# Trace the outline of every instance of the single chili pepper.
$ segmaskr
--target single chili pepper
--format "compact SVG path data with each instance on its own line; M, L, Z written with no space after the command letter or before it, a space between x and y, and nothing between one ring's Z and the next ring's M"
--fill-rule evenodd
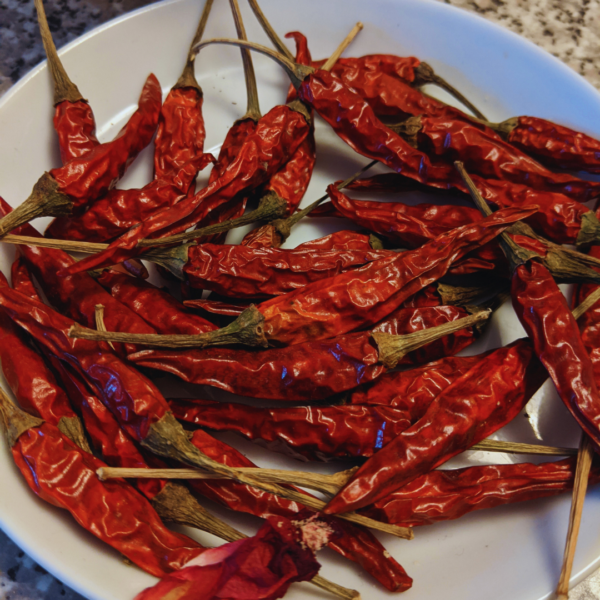
M301 288L310 283L328 278L346 272L370 262L395 254L390 251L371 249L367 251L313 250L290 250L275 248L254 249L246 246L203 244L188 247L188 259L181 272L194 288L212 290L224 296L230 296L238 299L253 298L263 298L287 293Z
M600 442L600 398L595 380L593 363L587 353L575 320L562 293L547 268L536 259L536 255L520 247L508 237L500 243L511 265L511 294L513 306L522 325L531 339L536 352L552 379L562 400L583 429L597 446ZM484 214L490 210L462 166L456 165L472 192L473 199Z
M499 124L488 124L514 146L533 156L542 163L547 165L551 168L555 168L594 173L600 173L600 164L598 160L598 152L600 152L600 142L585 134L537 117L525 116L511 118Z
M6 381L20 403L29 413L42 418L57 428L74 443L85 451L90 451L81 422L73 410L65 393L59 385L50 369L41 356L33 349L26 336L10 319L6 314L0 311L0 365ZM0 279L0 286L9 287L3 275Z
M504 181L488 180L474 175L472 178L483 197L490 203L499 208L511 206L538 206L539 211L527 219L527 223L540 233L557 244L575 244L588 245L596 242L600 231L596 215L585 206L559 193L542 193L525 186ZM356 189L372 191L393 192L411 191L417 188L413 181L396 173L387 173L353 182L352 186ZM465 197L459 192L458 197ZM435 191L432 187L428 191Z
M152 333L156 331L132 311L116 300L85 272L73 276L63 277L58 275L59 271L75 263L74 258L60 250L23 245L19 246L23 259L34 274L50 302L62 312L90 327L95 327L95 306L100 304L106 307L106 321L109 328L121 327L140 332ZM26 223L18 230L32 237L41 237L39 233ZM10 214L10 206L0 197L0 214ZM122 353L136 350L134 346L118 347L118 351Z
M263 345L267 342L277 342L284 345L298 344L308 340L326 339L358 329L367 328L388 315L409 297L444 275L451 264L468 252L489 241L513 222L530 215L535 209L504 209L481 221L446 233L418 249L375 261L361 268L310 284L299 290L262 302L258 307L245 310L237 321L226 328L198 336L135 336L119 333L102 333L80 329L74 330L70 335L99 340L128 341L172 347L183 345L200 347L225 343L243 342L248 345ZM253 327L247 328L246 323L251 323Z
M73 159L62 167L53 169L41 177L35 185L30 197L10 214L0 220L0 236L33 219L42 216L63 216L82 211L93 202L108 192L117 182L134 159L150 142L155 132L162 102L162 95L159 82L154 75L150 75L146 81L138 103L138 108L113 141L98 145L83 156Z
M243 539L206 551L200 560L192 561L181 570L166 577L152 587L144 590L136 596L135 600L161 600L167 598L176 598L180 600L218 600L224 598L231 600L244 600L249 597L258 598L281 598L287 591L292 583L312 580L321 568L313 553L322 546L314 542L318 540L324 541L336 536L332 528L319 521L314 521L304 527L280 517L268 519L255 536Z
M113 271L104 271L97 280L103 287L109 291L112 297L130 309L144 320L158 333L198 334L217 329L216 326L189 311L167 292L160 289L147 282Z
M306 342L285 348L276 348L257 352L243 349L221 348L209 348L201 350L149 350L130 355L127 359L136 364L171 373L187 382L217 387L239 395L277 400L298 401L320 400L353 388L380 376L385 370L381 355L372 339L372 331L337 336L327 340ZM467 315L466 311L455 307L408 309L397 311L377 327L375 333L403 336L462 319ZM412 349L402 360L402 364L412 364L421 360L427 361L443 356L450 351L457 352L473 342L476 334L470 329L433 342L421 350Z
M336 458L369 457L412 424L408 416L404 411L386 407L348 405L327 407L261 408L241 404L217 402L199 399L187 400L176 399L168 402L177 419L218 431L234 431L251 440L262 442L270 449L302 459L328 461Z
M319 510L324 507L324 503L262 480L255 475L249 475L222 465L211 460L191 445L185 432L171 414L167 403L156 387L140 373L127 365L100 345L86 341L69 339L68 333L74 322L53 311L48 307L9 288L0 288L0 306L18 325L26 330L42 345L82 374L129 435L146 449L158 455L174 459L187 465L201 468L284 497ZM412 532L378 523L357 515L344 515L345 519L389 532L401 537L412 537Z
M34 0L40 32L48 62L48 67L53 81L55 110L53 124L58 137L61 159L64 164L75 158L82 157L99 144L95 132L96 128L94 115L89 104L80 93L77 87L69 78L58 56L47 21L42 0Z
M556 495L572 490L576 458L569 458L560 461L537 464L526 463L476 466L453 470L434 470L415 479L363 511L372 517L398 524L418 526L459 518L473 511ZM590 473L589 484L600 483L600 469L596 464Z
M428 472L474 444L479 442L513 419L544 381L547 375L527 340L518 340L509 346L496 350L474 366L437 396L421 418L371 457L329 503L325 510L327 514L338 514L353 507L360 508L378 501L422 474Z
M79 524L103 541L110 545L147 572L159 577L178 569L203 552L204 548L192 540L167 529L149 503L128 484L122 480L100 481L95 471L105 465L92 455L81 450L64 437L56 427L28 414L14 406L0 389L0 409L9 445L15 462L31 489L41 498L49 503L69 511Z
M203 310L210 313L226 316L238 317L245 310L249 307L249 302L236 302L238 301L226 302L219 300L210 298L210 299L185 300L184 305L190 308Z
M197 173L213 160L212 155L203 153L205 131L202 113L203 93L194 76L194 54L188 56L182 75L167 96L161 108L155 141L154 164L154 179L141 189L112 190L82 215L54 219L44 234L50 238L100 242L111 241L162 208L170 207L185 196L194 184ZM192 46L201 39L213 0L205 4L197 31L192 42Z
M404 570L390 555L372 533L361 527L335 519L335 527L343 531L342 537L329 542L328 546L342 556L358 564L391 591L401 591L409 588L413 582ZM299 504L245 485L221 480L190 480L191 487L199 493L216 502L237 511L248 513L264 518L271 516L281 516L294 520L311 518L315 513ZM215 439L201 430L195 430L190 441L201 451L211 458L231 467L253 467L257 466L235 448Z

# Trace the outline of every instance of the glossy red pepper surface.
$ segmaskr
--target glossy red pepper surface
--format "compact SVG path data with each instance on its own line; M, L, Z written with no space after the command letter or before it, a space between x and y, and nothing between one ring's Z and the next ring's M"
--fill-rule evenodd
M61 158L63 165L73 159L82 157L97 146L99 142L96 136L96 128L95 119L91 107L87 101L81 100L74 102L64 100L56 105L53 120L54 128L57 134Z
M459 379L452 384L432 402L423 416L413 425L380 450L361 467L325 508L326 513L335 514L364 507L380 500L417 477L432 470L464 450L484 439L514 418L544 381L547 375L528 340L519 340L495 351L484 360L477 363Z
M273 450L302 459L326 461L336 458L369 457L412 424L407 412L384 406L352 405L317 407L258 408L242 404L217 402L197 399L190 400L176 399L169 402L172 411L178 419L217 431L234 431Z
M116 549L141 568L158 577L179 569L204 551L203 547L185 536L169 531L163 524L151 505L127 483L119 478L101 482L95 472L106 464L89 454L84 452L69 441L52 425L46 423L29 429L19 437L12 450L14 460L32 490L42 499L56 506L68 510L81 526Z

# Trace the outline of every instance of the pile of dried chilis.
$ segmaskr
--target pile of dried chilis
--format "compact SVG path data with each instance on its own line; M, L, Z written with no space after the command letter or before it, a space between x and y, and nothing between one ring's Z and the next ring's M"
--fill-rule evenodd
M280 598L294 581L307 581L341 598L359 598L359 593L320 577L315 552L325 545L362 568L389 591L403 592L413 581L371 532L379 529L410 541L413 527L458 518L472 511L574 491L569 535L558 593L566 594L586 485L600 481L600 465L592 460L600 441L600 237L600 220L585 203L600 196L600 184L565 171L600 172L600 141L535 117L517 117L495 125L425 63L386 54L341 59L342 52L362 27L359 23L328 60L313 60L306 37L297 31L286 35L296 43L295 56L275 33L255 0L249 4L277 50L247 42L237 0L229 0L239 40L202 40L213 1L206 1L181 74L163 102L157 78L149 74L136 110L114 141L98 142L92 109L64 69L54 47L41 0L35 2L54 89L54 123L63 164L42 175L29 198L14 210L0 197L0 237L19 248L9 278L0 272L0 361L4 377L20 407L0 391L1 422L17 466L36 495L69 511L81 525L161 581L137 599ZM195 77L195 57L202 47L217 42L241 46L247 94L247 112L231 126L216 158L204 151L203 93ZM496 441L488 438L518 416L548 376L583 431L579 450ZM318 155L313 121L318 114L348 146L373 162L344 182L331 182L325 196L300 210ZM229 431L304 461L355 460L355 467L330 476L257 467L238 450L211 436L209 431ZM457 355L477 339L490 316L509 296L528 337L474 356ZM261 114L250 50L269 55L284 67L292 82L284 102ZM159 373L268 402L269 406L192 397L165 399L151 379ZM454 470L436 469L468 449L557 456L549 462L475 466ZM154 176L142 189L119 190L115 186L133 160L154 138ZM307 217L335 217L338 231L292 248L282 247L296 222ZM266 520L255 536L247 537L201 506L205 498ZM173 521L209 532L230 543L213 550L165 527ZM420 92L426 82L449 90L473 116ZM229 229L256 224L239 246L224 243ZM148 261L169 281L169 289L148 283ZM431 193L432 203L404 203L403 195L414 190ZM56 216L42 237L28 222L39 216ZM579 284L571 308L556 283ZM394 202L351 197L357 193L396 195ZM196 192L196 175L212 164L208 183ZM362 175L378 161L390 172ZM91 253L78 262L67 251ZM326 495L325 502L306 489Z

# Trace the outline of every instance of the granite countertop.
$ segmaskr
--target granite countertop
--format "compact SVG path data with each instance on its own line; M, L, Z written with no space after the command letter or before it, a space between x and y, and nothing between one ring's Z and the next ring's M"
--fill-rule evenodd
M449 4L477 13L531 40L563 61L600 90L600 73L598 66L600 59L600 0L444 0ZM33 0L0 0L0 95L45 57L37 27ZM85 600L46 572L22 551L0 531L0 600ZM145 0L46 0L45 4L49 23L58 48L91 29L129 11L150 3ZM570 600L600 600L600 570L570 592Z

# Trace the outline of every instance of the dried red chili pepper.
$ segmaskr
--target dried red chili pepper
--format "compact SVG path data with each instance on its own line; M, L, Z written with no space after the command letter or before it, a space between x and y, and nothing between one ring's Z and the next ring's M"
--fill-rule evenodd
M61 159L64 164L75 158L83 156L99 144L95 134L96 125L93 113L90 106L80 93L77 87L69 78L58 56L47 21L42 0L34 0L41 37L48 60L48 68L52 78L54 89L54 101L55 111L53 119L53 124L58 137Z
M473 511L556 495L572 490L575 471L575 458L570 458L559 461L536 464L525 463L477 466L453 470L434 470L415 479L363 511L373 518L403 525L418 526L459 518ZM600 483L600 468L595 464L590 475L589 484Z
M201 350L149 350L130 355L129 360L139 365L169 372L190 383L213 386L244 396L293 401L320 400L378 378L385 370L370 331L337 336L327 340L306 342L285 348L276 348L257 352L243 349L221 348L209 348ZM455 307L440 307L420 309L401 309L393 313L373 330L393 335L404 335L464 318L468 312ZM450 352L456 353L474 341L475 335L472 329L465 329L429 344L424 348L412 351L402 359L402 364L427 361L444 356Z
M238 317L245 310L249 307L249 302L226 302L210 298L211 299L184 300L184 305L193 309L199 309L211 313L220 315Z
M113 271L104 271L97 280L99 284L109 291L112 297L130 309L145 321L158 333L198 334L217 329L216 326L189 311L167 292L160 289L147 282Z
M268 519L255 536L239 540L204 552L201 558L192 561L181 570L166 577L152 587L146 589L136 596L135 600L159 600L167 598L182 600L218 600L224 598L231 600L243 600L250 597L270 599L281 598L292 583L311 580L319 571L321 566L316 560L314 553L320 546L312 547L306 544L308 537L304 535L287 518L272 518ZM320 537L327 539L335 533L324 525Z
M101 482L95 472L105 464L92 455L81 450L61 435L57 428L16 408L0 390L0 412L3 418L4 427L14 460L30 488L41 498L49 503L69 511L80 525L116 549L141 568L158 577L179 569L192 559L200 555L205 549L193 540L166 529L149 503L128 484L118 479Z
M106 194L117 182L134 159L150 142L155 132L162 102L162 95L159 82L154 75L150 75L146 81L138 103L138 108L113 141L98 145L83 156L73 159L60 168L53 169L41 177L35 185L32 193L29 198L10 214L0 220L0 236L39 216L62 216L82 211L92 202Z
M55 219L46 230L45 237L93 242L106 242L114 239L159 210L171 206L184 197L194 184L197 173L213 160L212 154L204 154L205 127L202 113L203 93L194 76L194 55L189 55L181 76L166 98L159 115L154 154L154 180L141 189L111 190L106 197L93 204L87 212L79 216ZM200 40L212 5L212 1L205 4L192 46Z
M594 173L600 173L600 163L597 156L600 151L600 142L585 134L537 117L522 116L509 119L499 124L489 124L499 133L505 137L507 141L531 155L541 162L552 168L556 168Z
M314 407L259 408L242 404L217 402L198 399L178 399L168 402L177 419L218 431L233 431L260 443L264 443L271 450L310 460L328 461L335 458L369 457L412 424L407 412L388 407L346 405L342 406Z
M325 509L327 514L335 514L356 508L361 508L388 496L392 492L421 475L435 468L457 454L484 439L514 418L548 376L527 340L518 340L509 346L496 350L474 366L436 397L419 420L371 457L329 503Z
M359 565L391 591L402 591L409 588L413 582L404 570L390 555L372 533L365 529L336 519L335 527L342 530L343 534L341 538L329 542L329 548ZM249 486L218 480L191 480L190 484L198 493L234 510L251 514L264 518L272 516L281 516L294 520L305 520L317 514L299 504L261 491ZM213 438L201 430L196 430L190 439L196 447L213 459L232 467L256 467L253 463L239 451Z
M350 230L341 230L320 238L308 241L296 246L295 250L321 250L325 251L330 250L363 250L365 251L381 249L380 241L374 236Z

